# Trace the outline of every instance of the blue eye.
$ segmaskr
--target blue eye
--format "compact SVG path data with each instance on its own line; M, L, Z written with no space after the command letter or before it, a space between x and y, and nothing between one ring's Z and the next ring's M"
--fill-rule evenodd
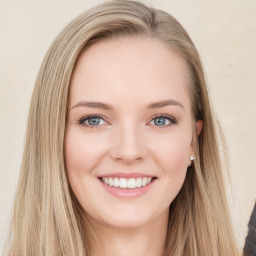
M164 117L159 117L152 119L154 120L154 124L157 126L159 126L166 125L166 121L169 121Z
M158 116L152 119L153 120L149 123L154 125L156 126L163 127L168 126L172 124L177 124L176 120L173 117L169 116L162 115Z
M90 126L88 127L104 125L106 123L104 119L99 116L88 116L83 118L78 122L81 124L85 126Z

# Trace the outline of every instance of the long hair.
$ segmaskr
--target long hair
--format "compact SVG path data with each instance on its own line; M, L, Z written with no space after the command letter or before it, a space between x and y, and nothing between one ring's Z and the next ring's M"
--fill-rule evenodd
M184 185L170 207L168 233L166 239L166 255L178 256L182 255L191 256L215 256L219 255L228 256L238 255L231 224L225 190L218 136L221 136L220 128L211 108L203 70L197 50L188 34L175 18L163 11L148 7L138 2L118 0L109 1L83 13L69 24L58 36L49 49L42 63L35 85L30 108L24 151L19 181L16 193L10 232L8 255L17 256L33 255L48 256L81 256L90 255L90 251L94 244L95 238L89 224L83 214L80 206L70 188L67 178L64 155L64 140L70 78L77 59L82 50L97 41L112 37L135 35L157 39L182 57L188 67L190 80L189 89L191 100L191 109L194 120L203 120L203 130L199 136L194 135L195 151L195 162L188 169Z

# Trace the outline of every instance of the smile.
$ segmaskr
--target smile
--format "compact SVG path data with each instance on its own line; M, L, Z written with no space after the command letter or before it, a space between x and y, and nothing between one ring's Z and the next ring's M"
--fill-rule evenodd
M124 189L127 188L131 189L144 187L148 185L152 180L154 178L150 177L146 177L132 178L127 179L127 178L109 177L102 177L101 180L102 182L111 187L122 188Z
M117 173L108 174L98 177L99 180L105 190L109 193L117 197L122 198L130 199L139 197L150 191L152 186L156 183L157 177L146 174L133 172L134 173L115 172Z

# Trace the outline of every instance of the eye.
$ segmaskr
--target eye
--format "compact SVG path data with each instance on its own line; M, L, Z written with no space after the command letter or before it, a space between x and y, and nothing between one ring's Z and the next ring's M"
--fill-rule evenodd
M177 123L176 119L168 115L159 115L155 117L151 120L150 124L161 127L165 127L169 126L173 124L177 124Z
M105 125L106 123L106 121L100 116L95 116L97 115L93 116L92 115L90 116L83 117L81 120L80 118L79 122L80 124L88 127L98 126Z

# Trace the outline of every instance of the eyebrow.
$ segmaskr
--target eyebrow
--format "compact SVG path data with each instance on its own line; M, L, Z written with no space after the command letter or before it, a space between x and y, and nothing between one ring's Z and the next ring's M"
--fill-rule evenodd
M102 109L107 110L113 110L113 107L109 105L99 102L90 102L82 101L80 102L79 102L70 109L72 109L78 107L85 107ZM146 107L149 109L161 108L163 107L172 105L181 107L182 108L185 110L184 106L179 102L175 100L171 99L167 100L165 100L157 102L151 103Z
M148 107L149 109L160 108L171 105L178 106L184 109L185 110L184 106L179 102L175 100L171 99L167 100L165 100L149 104Z
M107 110L112 110L114 109L110 106L106 104L98 102L88 102L83 101L79 102L70 109L72 109L76 107L82 107L97 108Z

